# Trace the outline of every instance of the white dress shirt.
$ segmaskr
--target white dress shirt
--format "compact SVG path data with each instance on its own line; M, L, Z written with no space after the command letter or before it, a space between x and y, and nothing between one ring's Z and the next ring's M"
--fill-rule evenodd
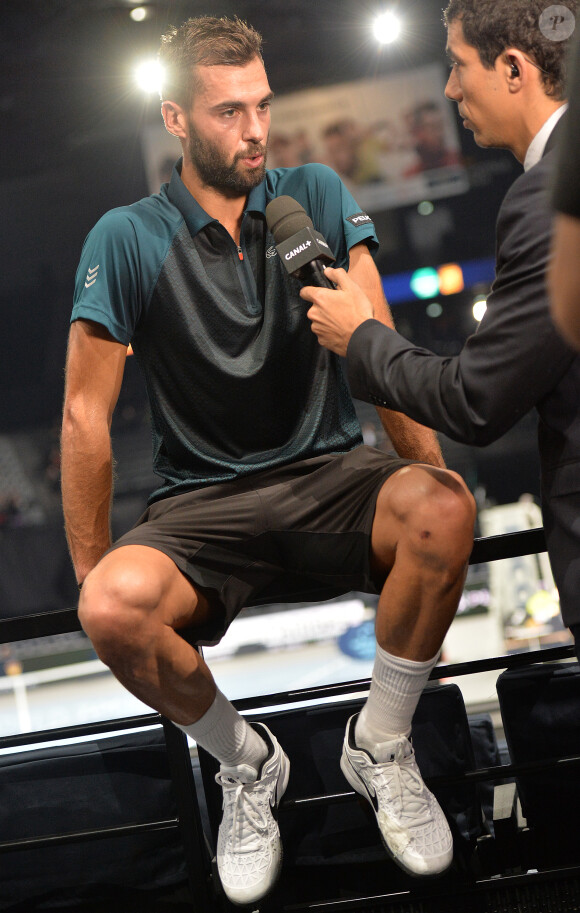
M527 150L524 162L524 171L527 171L539 162L543 155L546 145L551 134L558 121L568 108L568 103L566 102L553 113L544 124L538 133L534 137Z

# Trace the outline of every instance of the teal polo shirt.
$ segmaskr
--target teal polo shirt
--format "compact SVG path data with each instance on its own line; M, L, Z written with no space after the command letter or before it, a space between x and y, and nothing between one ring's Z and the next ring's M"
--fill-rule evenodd
M72 318L99 322L120 344L131 344L145 379L151 410L154 470L163 481L150 500L225 481L320 454L348 451L362 442L360 428L338 357L319 346L306 315L309 305L299 297L300 284L286 273L266 224L265 207L272 198L286 193L302 204L336 256L336 265L347 267L349 248L364 240L372 250L378 245L374 228L335 173L324 165L312 165L268 171L263 182L249 193L241 228L241 254L227 230L200 207L183 183L177 165L168 184L157 194L105 214L86 238L77 274Z

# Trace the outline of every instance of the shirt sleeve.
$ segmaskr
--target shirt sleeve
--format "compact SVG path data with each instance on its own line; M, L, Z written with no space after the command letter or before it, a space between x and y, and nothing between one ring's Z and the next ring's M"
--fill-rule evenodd
M76 276L73 308L71 322L78 319L90 320L103 325L116 340L127 346L130 342L142 309L141 290L138 267L139 259L137 239L132 219L126 211L118 209L111 211L102 217L86 238Z
M289 179L299 181L294 189L290 186L284 191L295 197L303 205L310 216L316 230L322 234L335 256L335 266L348 268L348 252L354 245L364 241L374 255L378 249L379 244L372 218L368 214L363 212L338 175L328 166L320 164L309 164L296 169L294 175L289 175Z

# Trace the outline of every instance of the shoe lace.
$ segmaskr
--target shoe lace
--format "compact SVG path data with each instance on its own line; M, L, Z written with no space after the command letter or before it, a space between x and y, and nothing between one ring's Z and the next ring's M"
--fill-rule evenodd
M400 820L410 827L420 827L431 822L432 818L431 806L428 793L423 780L416 766L413 749L409 750L407 740L399 739L389 761L376 763L376 771L373 780L377 792L386 791L388 800L395 803Z
M253 788L256 783L246 783L238 777L218 772L215 777L216 781L223 789L223 796L224 814L227 818L226 826L230 840L236 844L236 852L253 852L260 849L261 844L260 837L268 829L268 821L263 808L263 800L266 792L261 790L262 795L257 794ZM260 785L264 787L264 780L259 780Z

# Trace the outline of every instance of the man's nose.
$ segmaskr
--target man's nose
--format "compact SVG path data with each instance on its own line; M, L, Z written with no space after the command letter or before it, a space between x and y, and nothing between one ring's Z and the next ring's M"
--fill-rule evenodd
M452 69L448 78L444 93L447 98L451 100L458 101L461 96L461 92L455 69Z
M267 133L267 126L264 121L264 115L260 116L258 112L248 113L244 126L243 139L248 142L262 143Z

